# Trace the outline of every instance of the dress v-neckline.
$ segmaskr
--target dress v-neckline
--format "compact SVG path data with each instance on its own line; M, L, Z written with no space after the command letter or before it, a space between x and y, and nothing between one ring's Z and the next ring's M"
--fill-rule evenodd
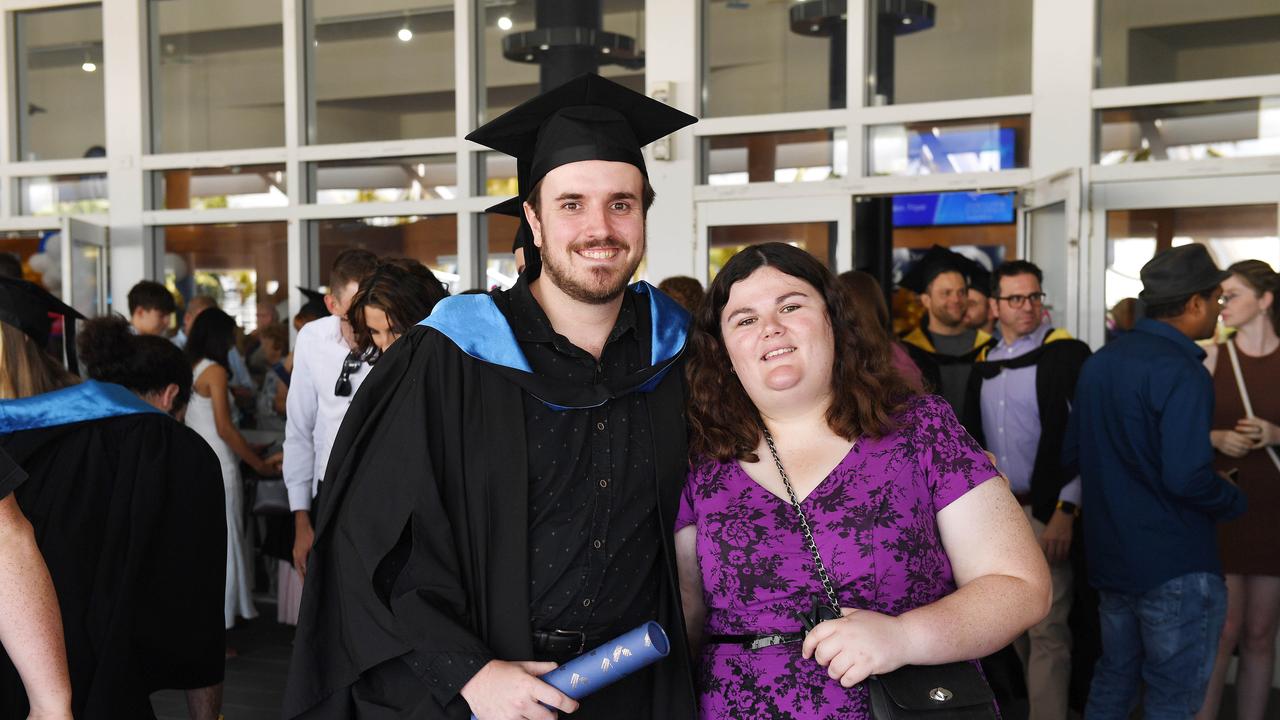
M821 489L839 469L847 463L852 455L861 447L861 440L856 440L847 453L824 475L822 479L802 497L799 497L799 501L802 506ZM779 495L763 485L752 477L743 466L741 460L734 460L734 466L746 481L773 499L789 506L791 502L788 497ZM776 467L772 467L773 472L777 472ZM771 455L767 460L772 461Z

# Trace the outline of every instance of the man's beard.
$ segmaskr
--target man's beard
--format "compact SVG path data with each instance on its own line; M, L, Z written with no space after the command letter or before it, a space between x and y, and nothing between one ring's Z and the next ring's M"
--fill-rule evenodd
M570 261L562 262L562 256L557 253L548 252L544 245L542 256L543 271L554 285L571 298L587 304L606 304L618 298L625 289L630 279L640 264L643 255L638 255L623 272L611 278L611 270L604 268L594 268L589 271L593 282L583 282L581 278L573 276ZM596 247L617 246L622 244L607 241L571 245L563 254L570 255L577 251Z

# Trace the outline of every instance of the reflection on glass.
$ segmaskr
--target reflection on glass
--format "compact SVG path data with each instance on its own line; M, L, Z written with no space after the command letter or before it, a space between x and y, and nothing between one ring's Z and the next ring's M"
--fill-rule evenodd
M935 11L930 15L915 14L911 9L919 4L873 2L868 31L870 73L867 102L872 105L898 104L1024 94L1031 93L1032 0L934 0Z
M514 157L499 152L482 152L480 156L477 191L482 195L497 197L510 197L518 194L517 165Z
M151 83L152 152L163 153L280 146L284 144L284 97L281 4L272 2L228 3L199 0L149 0L150 24L153 41L149 50L153 71Z
M282 222L171 226L158 229L162 248L166 286L181 296L183 308L195 295L206 295L214 298L219 308L231 315L246 333L253 332L257 325L256 309L260 301L280 306L287 301L287 293L292 284L288 275L287 254L287 224Z
M308 38L308 130L310 143L337 143L455 135L454 17L452 2L387 0L372 5L341 0L307 0Z
M1105 275L1105 302L1108 309L1108 338L1131 328L1134 300L1143 289L1139 271L1158 251L1194 242L1205 244L1221 269L1244 259L1258 259L1280 268L1280 230L1278 226L1276 203L1255 205L1126 210L1107 212L1107 267Z
M14 14L14 37L16 48L16 125L18 137L18 159L27 161L101 156L105 154L104 73L102 50L103 26L101 4L20 12Z
M842 6L829 2L746 2L739 0L703 0L703 117L716 117L838 108L846 107L846 22Z
M1219 0L1215 2L1170 3L1166 0L1098 0L1098 88L1238 77L1280 73L1280 6L1271 0Z
M847 140L843 129L818 129L812 130L717 136L701 139L704 157L702 182L712 185L733 185L754 182L818 182L847 176Z
M1029 118L1025 116L947 121L874 126L869 129L869 172L873 175L905 175L909 176L954 173L989 172L1026 167L1029 141Z
M157 209L193 209L198 210L232 208L282 207L288 204L286 177L283 164L260 165L167 170L152 173L155 189L154 198Z
M538 94L540 85L540 70L534 48L525 54L517 54L514 35L537 29L534 0L476 0L478 80L477 97L480 123L493 118ZM623 37L622 49L633 48L628 55L610 48L596 53L599 74L639 92L645 92L643 59L645 48L644 27L645 23L644 0L596 0L600 7L600 29ZM572 11L590 13L588 2L562 4ZM574 26L572 22L556 21L550 27ZM513 44L509 55L504 49L504 41Z
M835 268L833 255L836 243L836 224L832 222L809 222L750 225L719 226L708 228L708 250L709 272L708 283L714 278L729 259L748 246L768 242L785 242L808 252L829 268Z
M70 304L88 318L92 318L102 314L103 310L100 306L101 297L99 289L106 281L105 253L102 247L89 243L73 241L72 246L71 271L72 275L71 290L72 298Z
M109 208L107 189L107 179L105 174L47 176L18 178L21 214L39 216L102 213L108 212Z
M457 240L457 223L455 214L434 216L369 217L318 221L313 226L319 253L319 267L327 271L340 251L350 248L363 248L381 257L408 257L418 260L431 269L441 281L447 284L451 292L456 292L462 282L458 273Z
M1098 163L1105 165L1139 162L1280 155L1280 96L1125 108L1098 111Z
M311 164L313 201L318 204L352 204L376 202L394 202L433 199L452 199L457 197L456 160L455 155L437 155L319 162Z

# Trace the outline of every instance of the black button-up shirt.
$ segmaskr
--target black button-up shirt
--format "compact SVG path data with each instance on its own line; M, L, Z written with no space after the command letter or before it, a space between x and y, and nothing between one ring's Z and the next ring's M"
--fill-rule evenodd
M526 392L524 399L529 479L529 534L530 612L533 627L538 630L581 630L598 642L653 617L660 538L657 517L651 432L643 393L632 393L592 409L554 410ZM621 309L599 360L556 333L523 279L510 291L509 322L534 373L558 380L588 384L617 381L649 364L650 315L634 293L625 292Z

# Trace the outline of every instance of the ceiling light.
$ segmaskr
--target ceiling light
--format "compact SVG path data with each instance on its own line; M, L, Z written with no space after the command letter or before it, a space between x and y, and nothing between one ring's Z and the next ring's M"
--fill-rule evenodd
M908 17L904 17L902 20L902 24L907 25L911 25L912 23L912 19Z
M91 61L85 61L81 66L83 71L89 73L96 72L97 68L96 64Z
M397 33L398 39L403 42L410 42L414 36L412 31L406 26L401 28Z
M506 16L498 17L497 26L500 30L505 31L511 30L513 26L513 22L510 17Z

